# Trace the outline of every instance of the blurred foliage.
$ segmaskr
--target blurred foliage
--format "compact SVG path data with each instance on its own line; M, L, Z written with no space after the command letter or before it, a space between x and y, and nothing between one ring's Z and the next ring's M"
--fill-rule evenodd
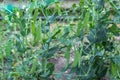
M0 22L0 79L3 80L52 80L53 78L57 80L61 79L63 74L68 80L74 79L79 80L79 79L84 80L101 80L105 78L112 80L116 80L120 79L120 71L119 69L120 67L119 62L120 54L119 47L120 49L119 42L114 40L114 37L120 36L120 29L118 26L120 14L120 8L119 1L115 0L80 0L78 5L74 4L69 11L65 9L61 10L60 6L60 2L56 0L32 0L28 6L23 9L21 9L10 4L6 7L0 10L2 18ZM57 53L61 51L66 59L66 65L64 69L60 73L56 73L54 69L55 69L55 64L49 62L49 59L54 58ZM51 25L60 21L66 22L67 25L63 25L61 26L58 24L54 27L51 28ZM74 54L74 59L72 63L70 63L70 56ZM54 10L49 8L49 7L51 4L55 4ZM67 74L63 73L70 68L70 72ZM75 19L73 18L77 18L77 27L75 24ZM57 20L58 16L64 19ZM69 17L71 14L75 17ZM69 16L67 18L64 16ZM108 5L109 7L105 6Z

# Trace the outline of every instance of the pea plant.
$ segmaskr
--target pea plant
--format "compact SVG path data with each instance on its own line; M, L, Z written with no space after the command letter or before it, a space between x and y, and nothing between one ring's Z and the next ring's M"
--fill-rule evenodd
M119 41L115 40L115 37L120 37L120 26L119 28L120 20L120 0L80 0L78 5L74 4L70 9L65 9L60 7L60 1L56 0L31 0L33 1L28 1L29 5L27 5L23 10L10 4L0 10L0 14L2 17L0 23L0 79L3 80L62 80L64 74L65 80L116 80L120 79L120 65L119 60L120 56L119 45ZM50 59L55 57L60 52L66 60L66 64L64 68L58 73L55 72L55 64L49 61ZM61 25L57 24L54 28L50 25L62 22L68 24L66 25ZM71 56L73 54L73 62L70 64ZM67 74L64 73L69 70ZM52 4L55 7L51 7Z
M119 52L117 49L119 48L117 44L115 44L114 38L115 36L119 36L120 30L120 28L118 28L119 21L117 17L119 16L119 3L118 5L117 1L103 0L90 0L84 1L86 0L80 0L80 4L79 4L78 8L80 8L81 14L79 19L76 33L82 43L75 52L75 59L73 63L73 68L72 72L74 72L78 75L78 79L87 80L99 80L104 79L106 80L119 79L119 70L116 69L119 68L119 64L117 62L116 64L116 59L119 63L119 59L117 57L119 56ZM85 38L87 38L86 42L85 39ZM109 6L106 6L107 5Z

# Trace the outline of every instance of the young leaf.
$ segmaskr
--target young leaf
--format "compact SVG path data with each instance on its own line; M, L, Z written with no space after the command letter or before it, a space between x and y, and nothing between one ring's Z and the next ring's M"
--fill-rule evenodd
M79 20L77 30L77 35L79 35L81 31L81 28L82 30L85 26L86 28L89 22L90 14L88 11L85 15L84 21Z
M72 66L72 67L76 67L78 64L80 55L79 57L79 52L80 51L76 50L74 60Z
M84 22L83 20L83 25L81 26L86 27L87 27L88 23L89 23L90 13L88 11L85 15Z
M33 37L35 34L36 30L35 26L35 22L31 22L31 30Z
M113 63L111 63L111 72L113 76L117 76L118 75L117 72L117 65Z
M78 55L78 67L80 67L81 62L81 58L80 60L83 50L83 46L81 42L80 51Z
M8 40L6 47L6 55L7 57L10 56L12 45L12 41L10 40Z
M35 30L34 41L34 45L38 43L38 42L42 40L42 36L41 25L41 19L40 22L35 28ZM33 28L33 33L34 31L34 26Z
M69 46L68 45L67 50L65 54L66 60L66 67L68 67L70 58L70 52L71 46Z
M30 73L34 73L35 70L36 72L37 64L37 59L35 59L37 58L33 59L33 62L32 67Z
M80 19L78 22L77 31L77 35L79 35L81 31L82 27L82 21Z
M55 6L58 12L58 16L59 14L61 17L62 13L60 9L59 3L56 3Z
M47 69L50 71L49 76L53 74L54 70L54 64L52 63L48 63L47 65Z
M39 9L35 9L33 20L36 21L38 17L38 13L39 15L38 10Z

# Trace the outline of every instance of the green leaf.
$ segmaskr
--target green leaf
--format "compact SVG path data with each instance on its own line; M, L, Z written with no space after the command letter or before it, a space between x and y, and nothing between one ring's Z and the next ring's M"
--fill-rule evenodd
M49 43L53 40L51 39L55 39L57 34L58 34L62 31L60 29L58 30L45 42Z
M43 58L41 64L42 62L42 70L45 72L46 71L47 61L45 58Z
M79 49L81 50L79 50L78 61L78 67L80 67L81 63L81 59L80 59L82 55L83 49L83 45L82 42Z
M29 8L31 15L35 7L35 2L31 2L30 5L30 10Z
M35 9L34 16L33 18L34 22L37 20L39 13L38 14L38 9Z
M46 55L49 59L51 57L60 49L59 46L56 46L48 50L48 54Z
M3 60L4 57L2 52L0 50L0 60Z
M90 13L88 12L85 14L84 21L79 20L78 22L77 29L77 35L79 35L82 29L86 27L87 27L87 26L89 23Z
M55 38L56 35L62 31L59 29L58 30L58 31L53 34L52 37L53 38Z
M70 54L71 46L69 46L68 45L67 50L65 54L66 60L66 69L68 67L70 59Z
M117 6L113 3L114 2L109 0L109 2L111 6L115 12L118 12Z
M80 20L78 21L77 30L77 35L79 35L81 31L82 27L82 21Z
M91 30L87 37L90 42L95 42L96 40L96 30L94 29L92 30Z
M113 76L118 76L117 69L117 65L113 63L111 63L110 67L111 65L111 72Z
M96 32L96 36L97 38L96 42L106 41L108 37L107 36L107 31L105 27L101 25L102 27L97 28Z
M115 15L113 19L114 23L119 24L120 24L120 14L116 15Z
M33 36L34 36L36 31L35 22L31 22L32 26L31 24L31 31Z
M34 34L34 29L35 27L35 30L34 41L34 45L35 45L40 41L42 41L42 37L41 24L41 19L39 24L35 24L38 26L34 27L33 26L33 32Z
M41 30L39 26L38 28L37 26L36 31L34 39L34 42L35 44L39 42L41 39Z
M30 71L31 74L35 72L37 67L37 59L35 59L37 58L33 59L33 62L32 67Z
M84 0L80 0L79 4L81 8L83 6L85 1Z
M41 75L40 76L44 78L48 78L48 76L50 73L50 71L48 71L46 72Z
M79 59L80 55L78 50L76 50L74 60L72 66L72 67L76 67L78 64L79 63Z
M10 56L11 51L12 47L12 41L10 40L7 41L5 52L6 50L6 55L7 57Z
M58 12L58 16L59 14L61 17L62 13L60 8L60 4L58 3L56 3L55 6Z
M15 44L18 52L22 52L22 53L26 51L26 47L22 38L20 34L15 34L15 39L16 43Z
M118 28L116 24L113 24L109 29L108 27L109 32L113 33L115 36L119 36L120 34L120 28Z
M90 13L88 12L86 12L85 17L83 23L82 27L83 25L83 27L87 27L88 23L89 23Z
M63 73L61 72L59 73L58 73L54 75L57 80L58 80L62 77Z
M19 22L20 26L20 33L23 35L21 36L25 36L24 37L28 35L30 31L30 27L29 27L25 24L27 24L27 21L24 19L20 20L20 24Z
M98 1L98 5L97 9L100 10L104 7L105 0L104 2L104 0L100 0Z
M49 75L52 75L54 71L54 67L55 68L53 63L49 63L47 64L47 68L50 72Z
M58 0L45 0L46 4L49 5L56 2Z

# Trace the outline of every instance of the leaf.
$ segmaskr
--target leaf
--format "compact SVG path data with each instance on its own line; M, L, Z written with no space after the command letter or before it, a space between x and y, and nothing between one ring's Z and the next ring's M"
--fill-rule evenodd
M20 32L22 35L23 36L27 36L28 35L30 31L30 27L29 27L25 24L27 24L27 21L24 19L22 19L19 24L20 24Z
M58 73L54 75L57 80L58 80L62 77L63 73L61 72L59 73Z
M41 75L40 76L44 78L48 78L48 76L50 73L50 71L48 71L46 72Z
M94 42L96 41L96 30L94 29L92 30L91 30L87 37L88 40L93 43Z
M70 75L65 75L65 76L67 80L71 80L73 76L73 74L68 74ZM76 79L75 78L75 80L76 80Z
M101 57L103 56L103 53L102 52L98 52L97 51L96 56Z
M120 34L120 28L118 28L116 24L113 24L109 29L108 27L109 32L113 33L115 36L119 36Z
M112 2L114 1L109 1L111 6L115 12L118 12L117 6Z
M48 23L42 23L41 28L42 26L41 30L42 28L42 33L43 33L47 34L50 30L50 22L46 22Z
M88 12L86 12L85 17L83 23L82 27L83 25L83 27L87 27L88 23L89 23L90 13Z
M31 15L35 7L35 2L31 2L30 5L30 10L29 8Z
M47 65L47 69L50 71L49 76L53 74L54 70L54 64L52 63L48 63Z
M49 5L56 2L58 0L45 0L46 4Z
M33 20L36 21L38 17L38 13L39 15L38 10L39 9L35 9Z
M56 3L55 6L58 12L58 15L61 16L62 14L60 7L60 4L58 3Z
M115 16L114 17L113 19L114 23L119 24L120 24L120 14L119 14Z
M60 33L62 31L60 29L52 35L46 42L49 43L53 40L51 39L55 39L56 35Z
M120 55L115 55L113 59L112 58L113 63L118 64L120 67L120 62L119 64L120 60Z
M83 6L85 1L84 0L80 0L79 4L81 8Z
M64 29L64 33L62 37L65 38L69 35L70 31L69 32L69 27L65 27Z
M35 30L34 41L34 45L35 45L40 41L42 40L42 36L41 25L41 19L39 24L35 24L37 25L35 28ZM33 33L34 31L34 26L33 28Z
M78 22L77 31L77 35L79 35L81 31L85 26L86 28L89 22L90 14L88 11L85 15L84 20L84 21L79 20Z
M20 76L19 72L11 72L11 75L15 77L16 77Z
M98 23L95 29L96 29L96 42L99 43L103 41L107 41L108 38L107 33L108 33L106 27L106 25L101 25L103 24Z
M98 3L98 8L96 9L101 10L104 6L105 1L103 0L99 0Z
M39 26L38 28L37 26L36 31L34 39L34 44L38 43L41 39L41 30Z
M0 50L0 60L3 60L4 57L2 52Z
M118 77L117 69L117 65L113 63L111 63L110 68L111 66L111 71L112 75L116 77L117 75Z
M68 45L67 50L65 54L66 62L66 69L68 67L70 59L70 54L71 46L69 46Z
M80 54L78 50L76 50L74 60L72 66L72 67L76 67L79 63L80 58Z
M81 50L79 50L78 61L78 67L80 67L81 63L81 59L80 59L82 55L83 49L83 45L82 42L79 49Z
M78 21L77 30L77 35L79 35L81 31L82 27L82 21L80 20Z
M46 55L49 59L51 57L60 49L59 46L56 46L48 50L48 54Z
M16 44L15 44L18 51L18 52L22 52L22 53L26 51L26 47L24 43L23 42L25 41L22 40L20 35L19 34L15 34L15 38Z
M35 72L37 67L37 59L35 59L37 58L33 59L33 62L32 67L30 71L31 74Z
M52 35L52 38L55 38L56 35L62 31L60 29Z
M41 60L42 66L42 70L45 72L46 71L47 61L45 58L42 58L42 62Z
M6 55L7 57L10 56L11 51L12 47L12 41L10 40L7 41L5 52L6 50Z
M32 26L31 24L31 30L33 37L35 34L36 30L35 23L33 22L31 22Z

